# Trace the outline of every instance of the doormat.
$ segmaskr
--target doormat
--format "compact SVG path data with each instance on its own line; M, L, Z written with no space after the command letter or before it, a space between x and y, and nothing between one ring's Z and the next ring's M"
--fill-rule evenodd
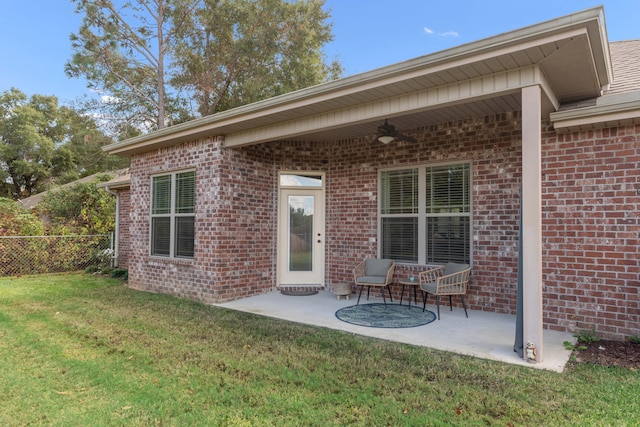
M309 296L318 294L318 290L309 290L299 289L301 290L293 289L281 289L280 293L283 295L290 296Z
M407 328L420 326L428 324L432 322L436 319L436 315L432 312L427 310L423 312L421 308L414 307L410 308L406 305L392 304L372 303L345 307L339 310L335 314L339 320L352 324L362 326L380 328Z

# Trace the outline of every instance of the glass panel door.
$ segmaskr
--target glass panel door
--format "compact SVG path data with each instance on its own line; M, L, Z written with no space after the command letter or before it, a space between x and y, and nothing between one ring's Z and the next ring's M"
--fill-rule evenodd
M289 235L289 246L288 250L289 266L289 271L308 272L313 271L313 240L314 196L295 196L291 195L288 197L289 217L288 223Z
M283 285L309 285L320 286L324 285L324 253L325 249L324 228L324 190L311 188L281 188L280 192L279 209L278 254L278 284Z

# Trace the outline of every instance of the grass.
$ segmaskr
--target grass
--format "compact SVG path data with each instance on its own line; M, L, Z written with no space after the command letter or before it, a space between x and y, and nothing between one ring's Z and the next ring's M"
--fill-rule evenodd
M80 274L0 279L0 425L95 426L269 426L498 425L502 426L577 425L640 425L640 375L635 371L578 364L560 374L373 339L212 307L181 299L130 290L119 280Z

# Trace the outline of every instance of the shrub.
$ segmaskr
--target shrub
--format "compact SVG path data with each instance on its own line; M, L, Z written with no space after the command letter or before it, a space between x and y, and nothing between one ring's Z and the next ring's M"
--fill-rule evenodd
M51 234L56 230L64 230L65 234L69 233L76 234L109 234L115 227L115 198L105 191L97 187L98 183L109 179L109 175L104 175L89 183L79 183L72 186L64 187L48 193L44 196L43 200L36 208L38 215L48 217L51 222Z
M13 200L5 198L0 198L0 236L19 236L23 235L36 236L43 235L45 227L43 223L34 215L19 203Z
M119 278L126 281L127 279L128 281L128 270L126 269L114 269L111 274L112 277L115 278Z

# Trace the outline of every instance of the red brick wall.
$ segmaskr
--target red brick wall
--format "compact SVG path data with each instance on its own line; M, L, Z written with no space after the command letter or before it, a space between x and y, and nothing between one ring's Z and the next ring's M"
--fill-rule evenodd
M417 143L395 142L387 146L364 139L359 141L341 141L332 145L331 166L327 181L327 282L331 284L352 280L351 270L364 257L377 255L378 170L386 168L432 163L472 161L473 235L473 272L467 302L474 309L487 309L504 313L513 313L515 309L515 294L517 274L519 195L521 172L521 131L519 112L446 123L415 130L411 135L418 139ZM425 266L398 265L395 277L406 277L412 272L421 271ZM400 287L395 286L396 298Z
M223 301L275 289L277 226L277 175L280 170L327 171L326 252L326 286L351 280L352 268L366 256L377 256L377 178L379 169L415 164L472 161L473 199L474 271L468 299L471 308L510 313L514 311L520 168L520 122L518 112L443 124L415 130L419 143L396 142L388 146L372 142L367 138L331 143L277 142L238 149L226 149L211 141L193 142L136 156L132 159L130 284L134 287L207 301ZM194 261L178 261L149 256L149 176L194 167L197 175L196 234L196 252ZM398 278L422 267L398 266Z
M543 137L543 267L545 323L552 329L578 331L595 329L599 336L619 339L640 334L640 312L638 255L640 232L640 125L556 135L551 129Z
M214 217L214 237L209 233L209 229L203 229L199 236L211 239L211 251L201 254L202 258L210 257L211 264L203 266L206 271L213 273L217 280L217 299L222 301L231 300L272 290L276 288L277 175L274 169L272 148L267 144L235 150L222 149L217 152L216 165L218 178L205 186L210 191L215 190L215 195L210 203L204 202L210 210L204 213L205 218Z
M131 163L131 253L129 265L129 284L134 288L184 297L205 302L220 302L263 292L275 288L275 216L276 182L274 176L272 154L267 146L235 151L222 148L220 140L202 140L135 156ZM196 169L196 214L195 253L192 261L149 256L150 176L192 168Z

